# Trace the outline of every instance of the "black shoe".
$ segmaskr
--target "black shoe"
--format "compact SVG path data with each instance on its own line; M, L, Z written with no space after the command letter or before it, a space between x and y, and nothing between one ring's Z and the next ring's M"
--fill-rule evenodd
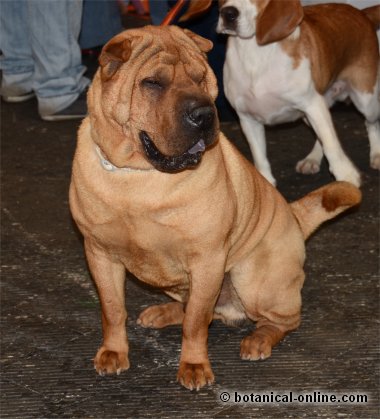
M41 115L41 118L46 121L63 121L77 119L84 119L87 115L87 93L88 89L85 89L71 105L60 111L50 115Z

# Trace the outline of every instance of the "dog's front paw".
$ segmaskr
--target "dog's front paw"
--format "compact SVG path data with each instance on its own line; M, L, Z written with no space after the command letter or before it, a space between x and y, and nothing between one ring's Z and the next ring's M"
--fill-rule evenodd
M210 363L208 361L203 363L193 364L181 361L180 363L179 370L177 376L177 380L182 385L188 389L192 390L194 389L198 390L206 385L211 385L214 381L214 375L211 369Z
M96 356L94 360L94 365L96 370L100 375L111 374L115 373L119 375L123 371L129 369L130 364L129 363L127 352L120 351L118 352L111 350L107 349L106 347L102 346L98 351Z
M252 361L259 360L263 360L271 356L272 346L270 337L265 335L261 335L253 333L253 334L246 337L242 340L240 350L240 355L243 360L248 360Z
M380 153L379 153L372 155L370 161L371 168L375 169L376 170L380 170Z
M315 174L319 172L320 170L320 163L316 160L308 158L305 158L297 163L296 167L296 171L299 173L304 174Z
M339 167L334 170L332 170L332 166L330 166L330 170L333 174L335 177L337 181L344 181L352 183L354 185L359 188L361 185L361 176L359 172L356 168L352 166L353 165L349 166L340 165Z

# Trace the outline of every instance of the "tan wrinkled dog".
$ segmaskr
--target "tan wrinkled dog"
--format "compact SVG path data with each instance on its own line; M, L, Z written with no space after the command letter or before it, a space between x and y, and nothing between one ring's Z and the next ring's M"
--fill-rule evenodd
M138 323L145 327L159 328L175 324L183 324L182 350L178 374L179 383L192 390L214 381L207 350L208 327L213 318L233 323L247 318L257 322L256 330L241 342L241 359L256 360L269 357L273 346L300 324L301 290L304 279L305 240L320 223L359 203L362 196L357 188L346 182L332 183L289 205L274 187L266 181L219 131L214 101L217 93L216 81L204 55L212 46L211 42L188 31L172 27L148 27L123 32L114 38L103 48L98 71L88 94L89 114L80 127L70 190L70 203L73 216L85 238L85 250L89 267L97 286L102 308L103 342L94 360L98 373L118 373L129 368L124 287L126 269L142 281L159 288L173 298L175 302L149 307L140 314Z

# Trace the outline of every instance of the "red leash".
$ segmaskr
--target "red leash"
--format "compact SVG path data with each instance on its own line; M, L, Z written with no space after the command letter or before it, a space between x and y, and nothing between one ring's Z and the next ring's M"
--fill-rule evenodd
M161 23L160 26L165 26L170 25L173 21L178 15L186 3L186 0L178 0L174 7L170 10L164 19Z

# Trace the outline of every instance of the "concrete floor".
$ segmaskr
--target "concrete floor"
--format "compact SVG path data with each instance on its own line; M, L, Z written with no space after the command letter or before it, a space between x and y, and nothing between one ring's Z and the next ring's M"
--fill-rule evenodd
M363 174L363 202L360 208L322 227L307 244L306 281L303 291L303 321L299 329L291 334L274 349L272 357L264 362L250 363L239 359L239 343L252 327L232 328L216 322L211 325L209 341L210 357L217 383L196 393L182 388L175 381L181 342L181 327L153 330L143 329L136 324L138 313L150 303L165 301L166 297L141 287L134 278L127 282L127 299L130 318L128 323L131 369L119 376L99 377L94 371L92 361L101 340L100 312L97 295L86 267L81 239L72 222L68 207L68 189L78 122L47 123L38 118L36 101L19 104L1 104L2 234L1 353L1 418L8 418L193 418L258 418L372 418L379 417L379 173L369 168L368 158L369 148L362 118L352 107L342 105L334 110L334 119L344 148ZM314 138L310 130L301 123L268 129L268 149L279 190L291 201L332 180L324 163L320 175L304 176L295 173L293 165L311 149ZM358 393L369 395L369 403L324 405L310 404L247 404L221 403L219 398L222 391L245 393L311 393L315 391L341 394ZM231 140L249 157L248 147L236 122L221 124Z

